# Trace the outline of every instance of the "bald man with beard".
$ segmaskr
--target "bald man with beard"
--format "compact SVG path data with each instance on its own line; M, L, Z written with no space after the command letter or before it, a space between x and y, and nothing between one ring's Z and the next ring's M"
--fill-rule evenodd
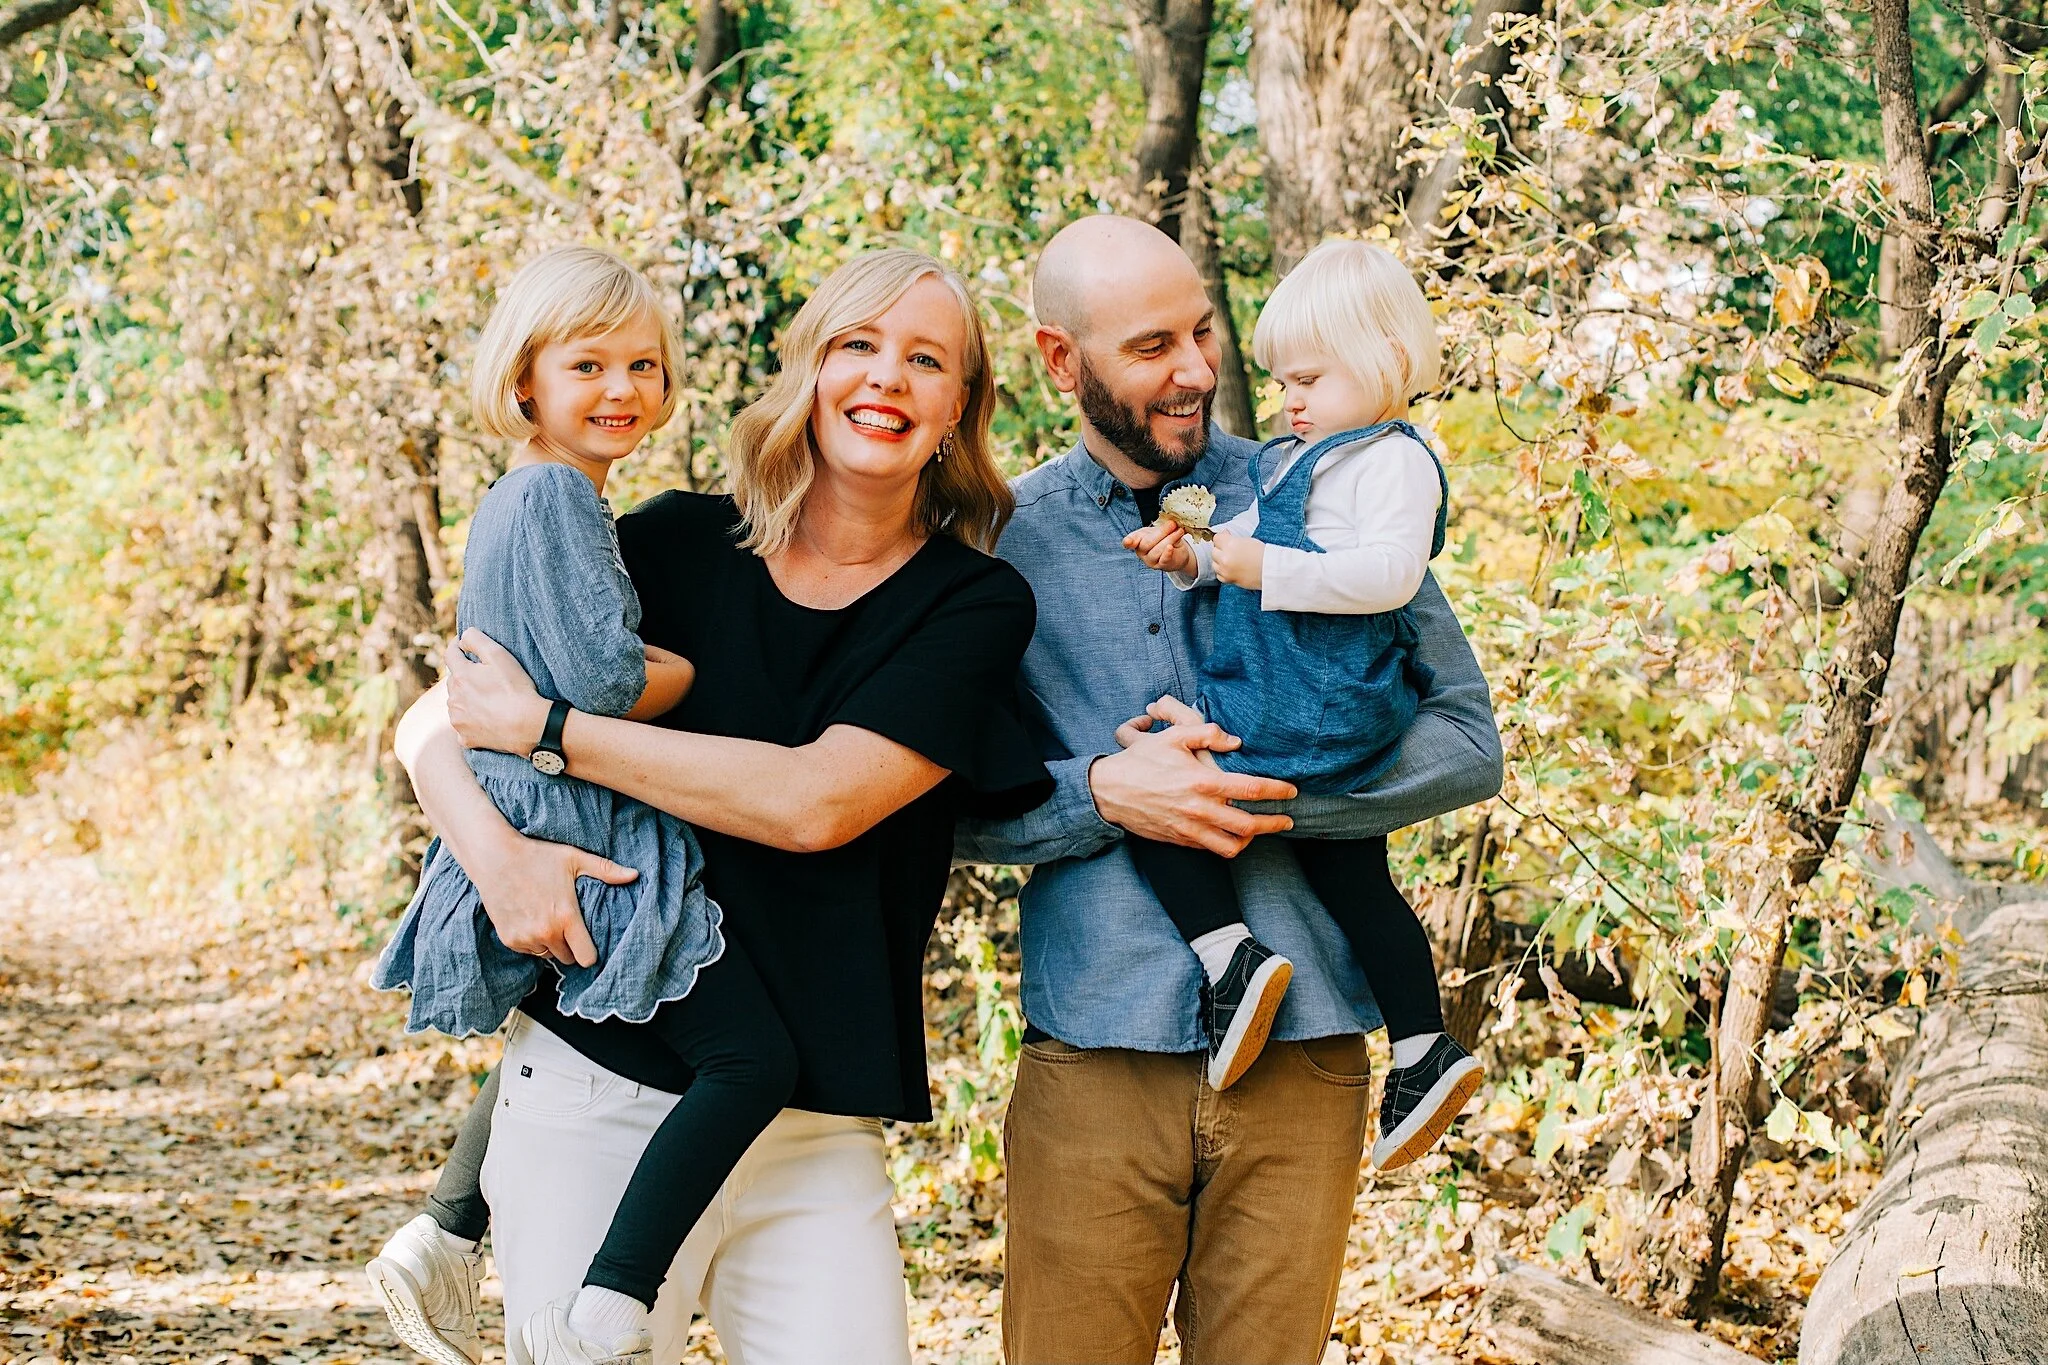
M1016 820L963 823L955 849L959 861L1034 866L1022 896L1024 1047L1004 1132L1009 1200L1003 1331L1009 1365L1145 1365L1154 1359L1170 1302L1187 1365L1315 1365L1328 1337L1367 1131L1369 1075L1365 1037L1381 1020L1348 943L1309 889L1284 837L1375 837L1496 794L1502 754L1484 676L1432 576L1410 606L1420 637L1417 659L1436 675L1390 769L1365 792L1300 798L1285 783L1217 770L1199 757L1237 742L1183 707L1168 727L1145 716L1160 696L1191 700L1211 635L1214 594L1180 591L1122 547L1123 536L1154 519L1162 492L1187 481L1214 491L1218 523L1250 504L1253 442L1221 432L1209 420L1219 356L1210 301L1193 265L1172 240L1140 221L1103 215L1071 223L1044 249L1033 285L1036 338L1049 377L1079 405L1080 443L1016 481L1017 511L998 548L1037 593L1038 627L1022 667L1022 703L1058 785L1049 802ZM1295 975L1261 1058L1226 1092L1207 1085L1201 966L1125 852L1126 833L1231 855L1245 921L1257 938L1293 960Z

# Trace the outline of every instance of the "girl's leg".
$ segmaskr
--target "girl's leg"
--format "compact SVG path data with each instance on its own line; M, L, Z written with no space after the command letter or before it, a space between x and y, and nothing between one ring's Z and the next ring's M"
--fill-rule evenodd
M651 1135L583 1281L652 1306L677 1251L747 1149L783 1107L796 1084L797 1062L793 1044L740 944L728 936L724 955L701 973L688 997L662 1005L648 1025L693 1070L694 1080Z
M1255 939L1243 921L1228 860L1207 850L1131 837L1126 842L1135 864L1201 963L1209 988L1203 1002L1204 1027L1209 1041L1208 1083L1219 1091L1235 1083L1260 1055L1291 978L1292 964Z
M480 1191L480 1175L490 1139L493 1113L499 1098L499 1074L494 1069L473 1102L429 1200L426 1210L443 1231L472 1242L480 1241L487 1231L490 1210Z
M1207 935L1242 923L1243 917L1235 891L1228 859L1207 850L1130 836L1125 841L1133 861L1185 940L1191 943Z
M1311 888L1348 939L1386 1023L1388 1039L1398 1041L1442 1033L1444 1026L1436 968L1427 933L1390 875L1386 836L1355 840L1298 839L1290 842Z
M904 1275L891 1207L893 1188L885 1166L885 1145L880 1123L870 1120L786 1110L764 1132L735 1174L724 1216L728 1222L710 1269L707 1296L712 1322L730 1365L910 1365Z
M1483 1081L1482 1066L1445 1032L1434 961L1426 933L1391 878L1384 836L1365 840L1297 840L1292 844L1311 887L1345 932L1377 1000L1392 1044L1392 1062L1379 1107L1379 1136L1373 1147L1373 1163L1384 1171L1403 1167L1433 1148Z

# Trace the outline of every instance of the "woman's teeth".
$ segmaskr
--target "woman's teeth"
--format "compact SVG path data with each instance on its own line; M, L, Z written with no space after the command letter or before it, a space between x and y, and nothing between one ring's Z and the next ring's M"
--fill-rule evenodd
M858 410L849 414L849 418L853 423L878 430L894 433L900 433L909 429L910 423L908 419L869 410Z

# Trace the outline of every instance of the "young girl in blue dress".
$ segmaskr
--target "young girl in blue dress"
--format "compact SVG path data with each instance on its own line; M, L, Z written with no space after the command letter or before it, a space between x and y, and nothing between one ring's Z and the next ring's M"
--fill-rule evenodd
M568 709L644 721L674 708L694 680L690 662L640 642L640 602L626 573L604 491L608 470L670 416L677 396L673 346L650 282L616 257L590 248L557 248L528 263L506 286L480 339L473 383L474 415L486 431L521 443L508 469L481 501L469 528L457 622L505 645L555 706L530 758L473 749L467 757L481 787L522 834L581 847L639 872L629 884L578 879L580 910L598 957L590 967L513 953L498 939L471 879L437 840L429 850L417 892L377 965L373 985L412 990L409 1028L462 1036L494 1032L546 975L565 1015L642 1024L695 1075L646 1148L581 1289L507 1329L510 1360L535 1365L650 1361L647 1315L682 1242L747 1147L784 1105L796 1082L795 1049L743 949L721 931L721 911L701 889L701 853L689 827L671 815L564 774L559 731ZM367 1272L401 1339L438 1365L473 1365L482 1358L475 1326L478 1245L489 1216L476 1184L497 1093L495 1076L475 1104L429 1208L393 1238Z
M1162 523L1134 532L1124 543L1182 587L1218 590L1214 644L1201 670L1200 709L1243 745L1215 759L1229 769L1288 780L1309 794L1359 791L1390 763L1429 679L1414 657L1416 634L1405 610L1444 541L1448 487L1439 459L1406 417L1410 398L1437 385L1441 348L1426 297L1392 254L1359 241L1331 240L1315 248L1276 288L1256 327L1254 356L1284 387L1291 434L1266 443L1253 462L1254 505L1209 534L1207 490L1165 491ZM1482 1080L1479 1064L1446 1034L1427 935L1390 876L1384 836L1367 840L1296 839L1291 845L1313 890L1348 938L1386 1022L1395 1062L1383 1092L1374 1161L1384 1170L1404 1165L1433 1147ZM1131 856L1203 964L1212 1087L1232 1085L1258 1057L1290 978L1292 965L1252 937L1239 910L1227 860L1206 851L1131 837Z

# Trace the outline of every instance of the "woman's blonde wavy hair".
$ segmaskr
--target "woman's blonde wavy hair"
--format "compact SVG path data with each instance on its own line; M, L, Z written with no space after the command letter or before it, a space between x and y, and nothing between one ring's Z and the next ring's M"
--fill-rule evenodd
M1014 499L991 454L990 428L996 397L983 323L962 278L935 259L908 249L884 249L861 254L832 273L802 306L781 338L781 369L767 391L733 420L727 455L729 485L747 527L743 546L766 558L787 548L794 535L802 503L814 480L818 455L811 431L817 380L827 349L835 339L877 320L922 278L938 278L957 299L966 331L966 352L961 358L966 400L947 458L928 460L920 473L913 516L924 536L943 534L989 553L1014 509Z

